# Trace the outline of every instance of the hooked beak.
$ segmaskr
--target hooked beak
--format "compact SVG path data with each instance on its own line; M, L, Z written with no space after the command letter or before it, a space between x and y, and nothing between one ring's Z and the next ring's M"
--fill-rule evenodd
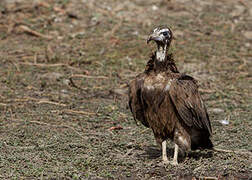
M161 39L160 36L157 34L154 33L150 35L149 36L147 40L147 45L150 41L154 40L153 41L157 42L161 42L162 41L162 37Z

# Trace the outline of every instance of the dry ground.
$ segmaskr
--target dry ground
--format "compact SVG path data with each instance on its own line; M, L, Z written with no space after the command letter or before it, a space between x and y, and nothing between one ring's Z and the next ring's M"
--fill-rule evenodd
M252 53L252 1L246 0L143 0L126 1L105 0L45 0L41 1L23 0L0 0L0 174L0 178L5 179L132 179L192 179L192 177L210 177L226 179L247 179L252 178L252 157L246 154L205 152L190 152L187 158L181 159L178 167L160 165L161 155L150 130L136 125L127 107L127 84L135 75L143 70L150 53L156 46L146 46L146 36L155 25L166 24L171 26L175 35L172 48L180 71L195 77L199 81L201 93L207 105L213 126L213 141L216 147L232 150L252 151L252 105L251 100L252 88L251 77ZM170 143L168 150L169 158L172 158L174 144ZM230 123L224 126L220 120L226 120Z

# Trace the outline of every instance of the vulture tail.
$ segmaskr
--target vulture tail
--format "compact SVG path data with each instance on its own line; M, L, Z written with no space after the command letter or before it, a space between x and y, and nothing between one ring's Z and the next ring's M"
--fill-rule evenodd
M191 148L192 150L201 149L213 149L213 144L211 140L210 141L210 136L208 132L198 132L194 133L191 137Z

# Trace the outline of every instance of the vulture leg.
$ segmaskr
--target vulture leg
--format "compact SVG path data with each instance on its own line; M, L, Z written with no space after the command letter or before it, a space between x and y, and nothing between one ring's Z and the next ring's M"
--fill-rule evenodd
M167 153L166 148L166 141L165 139L162 143L162 158L164 163L168 163Z
M178 155L178 150L179 148L177 144L175 144L174 153L173 161L168 161L166 147L166 140L162 142L162 155L163 163L166 164L170 163L170 164L174 165L178 165L178 159L177 161Z
M178 165L178 159L177 161L178 155L178 148L179 148L177 144L175 144L174 153L174 155L173 160L171 164L174 165Z

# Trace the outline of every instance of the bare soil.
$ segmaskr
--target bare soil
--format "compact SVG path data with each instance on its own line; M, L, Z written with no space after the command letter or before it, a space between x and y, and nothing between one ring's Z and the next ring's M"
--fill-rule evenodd
M216 147L229 150L252 152L252 50L252 1L248 0L136 0L132 1L98 0L1 0L0 6L0 178L5 179L191 179L195 178L230 179L252 179L252 159L251 154L212 152L214 151L200 151L190 152L186 158L180 158L178 167L161 164L161 152L154 139L151 130L135 124L127 105L127 84L137 74L143 71L149 55L155 49L154 45L146 46L146 37L154 26L167 23L174 31L175 39L171 45L179 70L196 78L199 82L200 90L209 111L213 129L213 142ZM173 153L173 142L168 144L168 155L171 160Z

